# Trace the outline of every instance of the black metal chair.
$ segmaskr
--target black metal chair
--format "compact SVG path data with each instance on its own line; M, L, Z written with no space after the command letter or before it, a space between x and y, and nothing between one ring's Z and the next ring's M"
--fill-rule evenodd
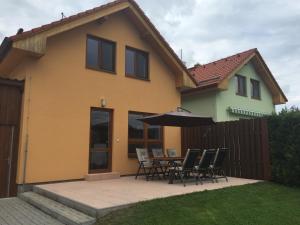
M144 148L136 148L136 151L138 159L139 166L135 179L140 175L140 171L143 170L145 176L147 181L149 180L150 175L152 175L152 179L156 173L159 177L158 166L154 164L154 163L149 157L148 150Z
M212 183L213 181L214 183L213 178L212 164L214 163L217 150L213 149L203 150L203 152L199 163L196 167L195 165L195 171L197 171L197 183L195 184L198 184L198 180L200 180L200 183L203 184L202 180L203 181L205 179L211 179ZM201 177L200 175L201 173Z
M171 171L170 174L171 178L169 179L173 180L176 174L178 175L180 179L184 186L186 186L186 180L192 173L196 180L196 176L194 176L194 168L198 157L201 151L198 149L188 149L184 160L182 164L182 166L171 167L170 170Z
M217 183L219 178L225 178L228 183L228 179L225 172L224 165L224 164L228 150L228 148L219 148L217 151L214 161L211 167L212 175L213 179L215 179Z

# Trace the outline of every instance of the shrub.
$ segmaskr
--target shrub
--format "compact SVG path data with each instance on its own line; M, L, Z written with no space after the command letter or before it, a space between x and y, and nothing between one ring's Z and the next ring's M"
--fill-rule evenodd
M300 110L297 108L291 108L290 110L284 109L277 115L273 115L268 118L269 133L271 154L272 170L272 177L273 181L284 184L289 185L296 186L300 186Z

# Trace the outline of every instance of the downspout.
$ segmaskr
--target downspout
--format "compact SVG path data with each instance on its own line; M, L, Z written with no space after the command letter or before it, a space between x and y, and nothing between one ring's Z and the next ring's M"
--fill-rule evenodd
M23 172L22 187L23 191L25 190L26 174L27 159L28 153L28 134L26 134L25 147L24 153L23 166Z
M22 187L22 191L26 190L25 189L26 179L27 161L29 149L29 129L30 111L31 93L31 76L29 76L28 85L28 90L27 107L26 125L26 130L25 145L24 150L23 167L23 172Z
M12 41L7 37L5 37L0 46L0 62L2 62L5 57L10 50L12 46Z

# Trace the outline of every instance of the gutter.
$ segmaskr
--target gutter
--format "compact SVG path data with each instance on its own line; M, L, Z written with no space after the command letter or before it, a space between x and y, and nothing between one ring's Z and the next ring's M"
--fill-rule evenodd
M183 95L190 94L197 92L201 92L202 91L216 89L218 88L218 84L214 83L209 85L203 86L198 86L198 87L185 90L181 91L182 96Z
M12 46L13 41L10 38L6 37L5 37L0 46L0 63L1 63L11 48Z

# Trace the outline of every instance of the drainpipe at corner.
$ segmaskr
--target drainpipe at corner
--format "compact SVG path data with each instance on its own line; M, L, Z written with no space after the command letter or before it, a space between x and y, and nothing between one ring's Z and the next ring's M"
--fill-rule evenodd
M28 148L28 134L26 134L25 147L24 155L23 164L23 172L22 187L22 191L23 193L25 189L26 179L26 172L27 164Z
M23 173L22 184L22 188L21 192L24 192L26 188L25 186L26 184L26 179L27 161L29 149L29 127L30 111L31 93L31 76L29 76L28 82L25 83L25 85L28 84L28 90L27 107L26 124L26 135L24 151L23 166Z

